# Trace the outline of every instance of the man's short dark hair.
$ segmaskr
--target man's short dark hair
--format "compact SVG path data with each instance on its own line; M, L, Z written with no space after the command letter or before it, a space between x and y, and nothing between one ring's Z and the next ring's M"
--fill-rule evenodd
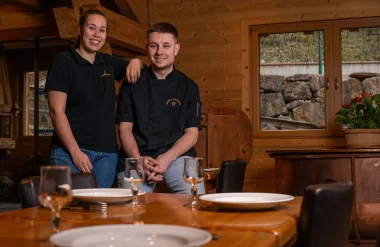
M173 35L176 40L178 39L178 32L176 28L171 24L166 22L159 22L150 27L147 31L147 39L149 39L149 34L154 32L163 33L169 33Z

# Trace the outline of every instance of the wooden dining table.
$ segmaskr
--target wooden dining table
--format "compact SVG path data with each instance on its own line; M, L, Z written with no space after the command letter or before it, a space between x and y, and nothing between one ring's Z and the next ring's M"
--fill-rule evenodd
M161 224L187 226L194 227L206 230L213 234L213 240L204 246L208 247L225 246L237 246L274 247L291 246L295 241L297 232L296 223L303 197L297 197L292 201L282 203L271 210L259 211L247 211L222 209L210 204L206 209L196 210L182 206L191 200L191 195L155 193L138 196L145 205L134 209L125 205L108 205L106 211L85 210L78 207L69 207L61 210L61 216L60 231L79 227L112 224ZM48 240L52 234L51 215L51 210L41 207L30 208L0 213L0 246L55 246Z

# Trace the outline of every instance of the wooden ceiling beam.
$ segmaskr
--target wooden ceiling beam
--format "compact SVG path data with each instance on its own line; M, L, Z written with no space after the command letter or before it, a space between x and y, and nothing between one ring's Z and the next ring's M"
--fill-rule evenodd
M133 13L136 17L139 23L145 25L147 29L148 27L148 5L147 0L113 0L115 1L116 4L117 2L118 1L126 1Z
M128 0L114 0L115 3L117 7L121 13L123 15L131 19L139 22L139 21L136 17L133 11L129 5L127 1Z
M108 24L107 31L107 41L122 48L131 50L140 54L145 54L145 28L144 26L121 15L107 9L99 5L85 5L81 7L83 11L91 9L97 9L101 11L106 15ZM54 11L59 32L60 37L68 40L75 41L78 35L77 30L78 25L75 21L75 11L68 8L55 8Z
M44 25L51 23L54 19L53 15L49 14L41 14L22 12L6 12L8 13L3 13L0 17L0 30L12 29L21 28L32 27L36 27Z
M0 3L14 7L15 7L21 10L25 11L38 12L42 12L42 8L43 9L39 0L0 0Z
M4 50L15 50L29 48L34 48L35 46L34 40L32 39L28 39L30 40L16 41L18 42L13 41L0 44L3 46ZM67 46L69 41L58 38L56 39L41 39L40 42L40 47L63 46Z
M79 23L80 18L81 14L81 7L85 5L100 5L100 0L71 0L72 4L74 10L77 23Z
M78 36L78 26L74 10L70 8L64 7L60 7L62 8L53 8L53 11L56 23L58 30L59 36L63 39L75 42Z
M146 25L146 28L148 28L148 5L147 0L114 0L115 3L119 9L122 14L127 17L132 16L141 24Z
M0 30L0 42L7 41L21 40L39 37L53 37L58 36L58 33L56 27L48 26L41 26L37 27L32 27L16 29L4 30Z
M19 12L3 13L0 17L0 41L5 41L25 39L39 37L49 37L58 35L57 27L55 24L54 18L52 14L42 14Z
M74 41L76 40L78 35L77 12L85 11L91 9L97 9L103 12L107 18L107 41L112 45L120 46L121 48L130 50L139 54L145 54L146 35L145 37L146 30L145 26L137 22L131 20L126 17L114 12L99 5L85 5L78 7L80 5L73 5L80 9L77 11L66 7L58 8L54 8L53 10L57 25L60 37L67 40Z

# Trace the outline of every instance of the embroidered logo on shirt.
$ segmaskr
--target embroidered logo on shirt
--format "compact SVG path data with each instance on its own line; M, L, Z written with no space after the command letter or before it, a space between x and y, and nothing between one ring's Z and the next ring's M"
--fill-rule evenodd
M112 74L106 73L106 71L104 71L104 73L100 75L100 77L109 76Z
M178 104L180 107L181 103L178 99L174 98L171 98L166 101L166 105L170 105L169 104L173 107L174 107Z

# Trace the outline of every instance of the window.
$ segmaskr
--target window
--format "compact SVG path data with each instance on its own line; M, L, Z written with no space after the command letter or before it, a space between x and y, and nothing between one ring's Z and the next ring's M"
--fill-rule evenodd
M52 136L54 128L49 114L47 95L44 89L46 80L47 71L39 71L39 88L38 92L39 102L39 127L38 132L40 136ZM24 82L25 80L25 103L24 120L24 135L29 136L34 136L34 92L35 88L34 77L34 72L26 72Z
M323 38L324 34L323 30L312 30L314 31L264 34L259 35L260 65L259 69L260 77L260 130L324 129L325 125L325 92L323 70L324 72L324 47Z
M341 127L338 123L334 123L335 113L349 100L365 92L376 94L380 93L380 56L378 52L380 45L380 17L347 20L263 25L251 26L250 48L251 56L250 63L252 68L250 75L252 85L251 108L255 137L302 136L327 136L342 135Z
M337 44L335 57L337 58L334 64L336 68L337 77L336 81L337 93L336 111L346 104L350 99L361 96L361 93L365 92L375 94L380 94L380 56L379 52L380 46L380 18L371 19L340 21L335 23L334 28L334 37ZM342 126L338 125L335 132L340 132Z

